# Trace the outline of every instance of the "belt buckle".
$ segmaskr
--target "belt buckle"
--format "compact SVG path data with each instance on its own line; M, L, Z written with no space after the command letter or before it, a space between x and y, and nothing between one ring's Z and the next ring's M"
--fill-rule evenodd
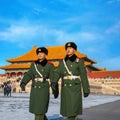
M70 76L67 76L67 79L70 79Z
M37 83L39 81L40 82L44 81L40 78L37 78Z
M40 82L43 82L43 78L40 78Z
M37 78L37 83L39 80L39 78Z
M38 80L38 78L33 79L35 80L36 83Z

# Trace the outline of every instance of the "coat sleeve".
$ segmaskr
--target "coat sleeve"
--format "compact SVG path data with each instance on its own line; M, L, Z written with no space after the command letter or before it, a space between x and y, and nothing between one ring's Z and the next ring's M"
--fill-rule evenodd
M53 81L54 77L54 65L52 63L50 66L50 71L49 75L50 81Z
M34 66L35 65L31 64L30 68L27 73L25 73L22 80L21 79L21 83L24 83L26 85L34 76L34 71L33 73Z
M84 95L86 93L90 93L89 81L88 80L87 76L86 67L84 66L84 62L85 61L81 60L79 62L80 66L79 64L80 72L80 76L83 90Z
M55 68L54 73L54 77L53 82L59 82L57 81L61 78L59 77L62 77L61 72L61 60L57 68Z

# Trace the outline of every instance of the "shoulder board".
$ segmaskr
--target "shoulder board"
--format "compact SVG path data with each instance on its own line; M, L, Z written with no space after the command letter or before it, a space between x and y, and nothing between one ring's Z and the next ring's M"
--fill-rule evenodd
M32 64L36 63L34 62L30 63Z
M48 62L48 64L54 64L52 62Z
M58 59L62 61L64 59L62 58Z
M80 60L84 60L82 58L78 58Z

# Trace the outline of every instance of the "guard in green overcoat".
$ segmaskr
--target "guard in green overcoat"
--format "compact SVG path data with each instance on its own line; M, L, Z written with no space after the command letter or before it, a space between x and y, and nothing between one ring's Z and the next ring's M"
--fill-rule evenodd
M25 90L25 87L27 83L31 80L32 80L31 90L30 94L30 98L29 111L34 114L35 114L35 120L46 120L47 118L45 114L46 113L48 109L49 99L49 85L50 87L48 80L49 79L51 80L53 77L53 71L54 67L53 64L52 64L47 61L46 56L48 54L48 50L44 47L39 47L41 48L37 48L36 53L38 57L38 60L32 63L30 68L26 74L24 76L21 82L20 87L23 89L21 90Z
M77 115L81 115L82 113L82 92L86 98L89 95L90 91L89 84L86 72L86 69L84 65L84 61L83 60L78 58L75 54L75 52L77 49L77 48L76 44L72 42L67 42L65 46L66 51L66 55L64 59L61 60L59 65L55 72L54 77L54 81L52 82L53 84L53 88L55 88L55 83L57 83L60 78L62 78L61 89L61 107L60 112L62 116L68 117L68 120L75 120Z

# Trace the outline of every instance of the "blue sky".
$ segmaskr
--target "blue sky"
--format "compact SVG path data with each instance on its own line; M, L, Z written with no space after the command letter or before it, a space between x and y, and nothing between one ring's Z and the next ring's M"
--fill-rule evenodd
M21 55L31 50L34 45L41 46L49 46L64 45L66 42L71 41L75 42L78 46L78 50L82 53L87 54L88 57L98 62L95 66L101 68L107 68L107 70L120 70L120 66L119 62L120 58L120 13L119 14L120 8L120 0L61 0L11 0L1 0L0 7L0 46L1 44L0 51L0 66L10 64L5 59L16 57ZM3 73L5 71L0 70L0 73Z

